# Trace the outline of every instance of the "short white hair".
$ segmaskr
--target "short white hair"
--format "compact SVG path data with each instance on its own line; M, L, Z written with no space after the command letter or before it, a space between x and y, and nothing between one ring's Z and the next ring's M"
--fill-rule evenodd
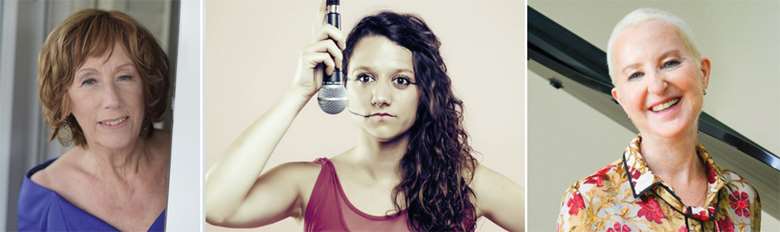
M613 72L614 66L612 58L612 48L615 41L621 32L628 27L637 25L641 23L653 20L659 20L670 24L676 27L684 43L694 57L696 65L699 65L699 61L701 57L696 45L693 42L693 33L687 23L680 18L668 12L652 8L639 8L624 16L622 20L617 23L612 32L609 38L607 46L607 63L610 76L614 76L615 73Z

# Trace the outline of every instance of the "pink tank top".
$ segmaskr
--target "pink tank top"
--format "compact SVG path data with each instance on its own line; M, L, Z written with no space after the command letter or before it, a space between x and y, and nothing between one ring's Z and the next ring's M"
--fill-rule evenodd
M315 162L321 165L321 170L312 191L306 210L304 217L304 221L305 231L409 231L407 224L407 214L403 211L397 215L379 216L375 216L367 214L359 210L348 200L344 191L340 183L334 167L330 160L326 158L321 158L315 161Z

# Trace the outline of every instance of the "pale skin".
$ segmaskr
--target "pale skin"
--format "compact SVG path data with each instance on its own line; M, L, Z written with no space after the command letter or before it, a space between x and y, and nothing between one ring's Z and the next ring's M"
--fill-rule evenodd
M341 50L345 48L343 32L326 24L321 30L314 43L305 49L302 54L298 72L284 97L243 132L232 144L221 161L210 168L206 177L206 218L209 223L229 227L256 227L270 224L288 217L302 219L315 182L321 166L310 162L296 162L286 163L264 172L265 164L299 112L320 87L323 67L330 74L336 67L341 68ZM411 83L415 82L411 52L382 36L369 36L361 39L355 47L348 72L349 80L347 86L349 101L348 109L363 115L376 115L367 118L353 115L352 119L360 129L360 135L354 147L331 158L343 188L348 198L359 210L371 215L384 215L395 210L391 193L394 187L400 182L399 161L405 153L409 142L408 131L415 121L420 92ZM479 217L484 216L509 231L523 231L522 196L519 186L500 174L480 165L473 174L474 179L470 184L476 195L473 201Z
M88 146L76 146L67 151L48 167L37 172L31 177L32 181L57 193L76 206L122 231L146 231L164 210L167 204L168 174L170 155L170 134L158 130L149 138L139 138L144 112L142 85L142 80L135 66L123 48L116 44L110 57L108 53L97 56L88 57L83 65L77 69L75 77L66 94L70 107L70 111L76 118L83 131Z
M673 189L685 205L703 207L706 201L707 181L704 165L696 153L695 147L698 143L697 124L703 101L703 92L707 87L710 76L710 60L705 57L696 59L680 35L679 29L669 23L659 20L651 20L628 27L621 32L612 46L614 51L612 55L614 69L612 79L615 86L612 90L612 95L620 104L639 131L642 137L640 148L651 170ZM665 109L660 104L677 101L677 103Z

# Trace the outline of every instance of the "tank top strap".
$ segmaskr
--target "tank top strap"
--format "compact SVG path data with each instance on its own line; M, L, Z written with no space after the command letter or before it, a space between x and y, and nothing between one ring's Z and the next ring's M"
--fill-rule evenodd
M347 227L342 218L343 218L340 208L341 200L337 189L338 182L334 166L329 159L323 157L315 160L314 163L320 164L321 168L312 190L304 215L304 223L305 231L345 231Z
M325 157L321 157L314 160L314 164L315 163L322 165L324 168L327 164L327 166L333 167L333 165L331 161L327 158Z
M331 161L327 158L323 157L315 160L314 163L320 164L321 168L318 176L314 186L315 194L319 192L338 189L336 187L338 183L335 167Z

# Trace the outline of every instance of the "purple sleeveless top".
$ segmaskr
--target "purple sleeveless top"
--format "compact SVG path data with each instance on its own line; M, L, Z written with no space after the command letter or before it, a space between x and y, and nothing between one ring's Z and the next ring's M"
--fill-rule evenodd
M407 215L405 211L395 215L379 216L375 216L364 213L355 207L348 199L340 183L334 167L330 160L326 158L320 158L314 162L321 165L321 170L312 191L306 210L304 217L304 224L306 232L315 231L409 231L407 220Z
M79 208L68 201L57 193L30 180L30 178L33 174L49 166L55 160L53 159L33 167L25 176L20 191L17 213L18 217L18 231L119 231L116 228L97 217ZM151 231L164 231L166 214L164 210L157 218L148 230Z

